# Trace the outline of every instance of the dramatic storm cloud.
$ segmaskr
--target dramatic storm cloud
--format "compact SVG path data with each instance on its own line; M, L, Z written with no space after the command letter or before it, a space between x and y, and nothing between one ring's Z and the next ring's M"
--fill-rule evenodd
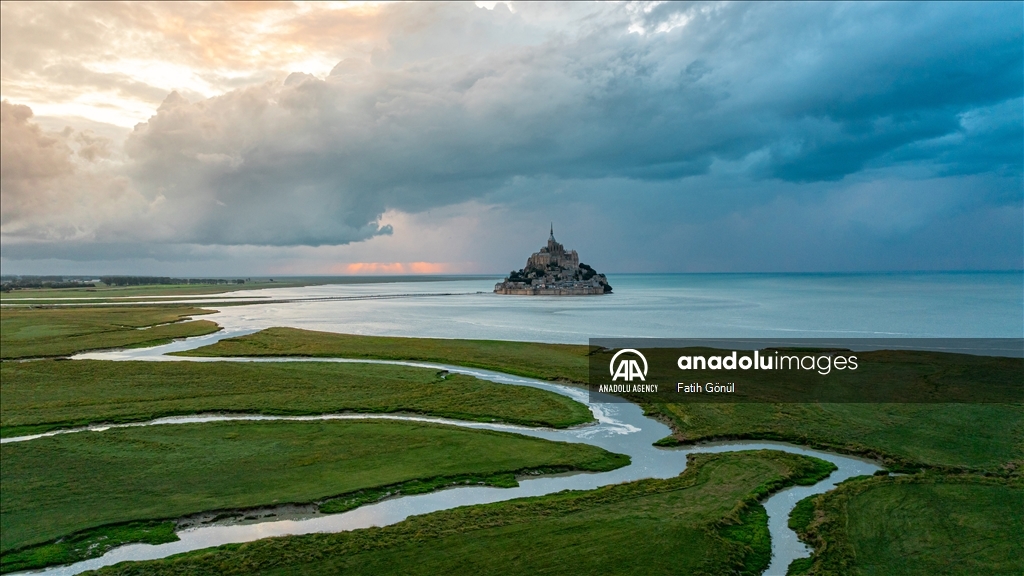
M1022 268L1024 213L1024 57L1021 4L793 4L669 3L540 5L384 4L334 10L322 5L47 5L3 4L3 261L17 271L38 272L45 266L132 271L326 273L412 271L506 271L544 239L548 222L555 220L561 239L610 271L835 270Z

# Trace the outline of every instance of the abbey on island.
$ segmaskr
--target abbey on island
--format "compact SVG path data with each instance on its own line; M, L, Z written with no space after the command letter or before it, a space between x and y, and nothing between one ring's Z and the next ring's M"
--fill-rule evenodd
M593 268L580 262L576 250L567 251L554 238L552 224L547 245L530 256L525 267L517 271L512 271L504 281L495 285L494 292L500 294L527 295L556 295L563 296L610 294L612 288L603 274L598 274Z

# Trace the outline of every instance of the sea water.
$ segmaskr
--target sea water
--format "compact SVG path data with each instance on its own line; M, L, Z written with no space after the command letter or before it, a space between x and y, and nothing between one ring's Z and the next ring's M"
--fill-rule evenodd
M221 312L209 318L232 330L252 330L275 326L368 335L511 340L579 344L591 338L637 337L684 338L1021 338L1024 334L1024 272L987 273L793 274L658 274L608 275L615 292L609 295L578 297L493 295L493 285L502 278L450 278L428 282L392 281L382 276L380 283L336 284L236 292L244 298L268 297L298 301L218 308ZM367 297L394 296L380 299L301 301L310 298Z

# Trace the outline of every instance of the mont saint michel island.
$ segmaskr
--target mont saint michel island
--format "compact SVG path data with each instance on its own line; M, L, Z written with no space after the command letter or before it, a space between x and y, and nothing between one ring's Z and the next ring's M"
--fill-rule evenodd
M504 281L495 285L494 292L500 294L523 295L549 295L568 296L599 295L612 292L612 288L603 274L598 274L594 269L580 261L576 250L566 251L563 245L555 240L552 225L546 246L531 255L523 269L512 271Z

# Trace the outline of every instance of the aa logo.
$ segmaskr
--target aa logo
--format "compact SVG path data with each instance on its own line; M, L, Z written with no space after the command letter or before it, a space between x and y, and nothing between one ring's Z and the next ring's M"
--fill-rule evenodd
M610 372L613 382L621 378L628 382L632 382L634 378L639 378L640 381L644 381L648 371L648 366L646 358L638 351L634 349L622 349L613 356L610 362ZM629 355L634 355L642 361L643 365L642 371L636 358L629 357ZM620 356L625 354L628 355L620 360Z

